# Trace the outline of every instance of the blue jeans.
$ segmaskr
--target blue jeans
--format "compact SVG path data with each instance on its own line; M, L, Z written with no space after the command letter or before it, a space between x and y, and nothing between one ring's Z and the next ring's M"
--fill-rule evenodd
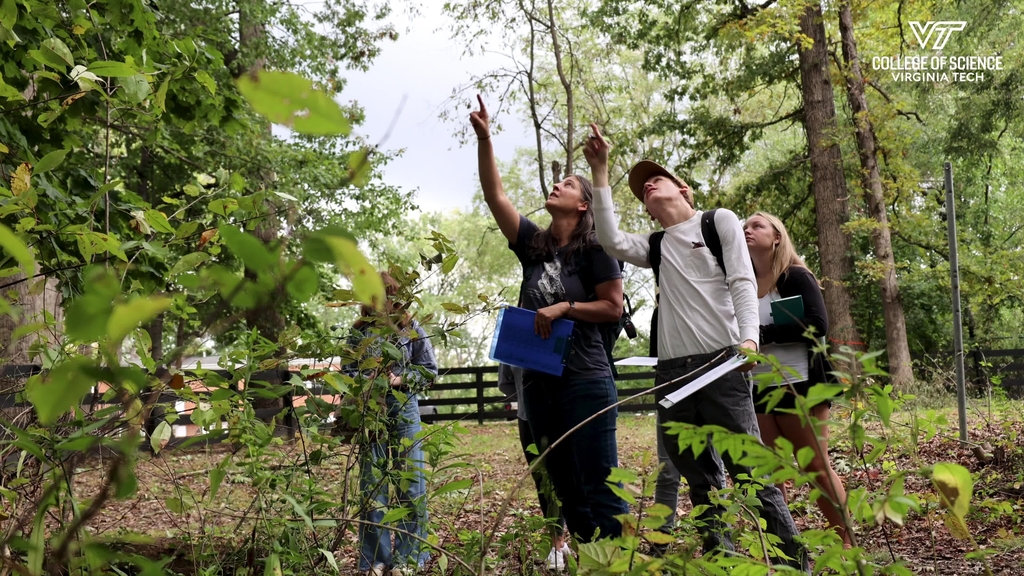
M417 442L408 447L403 446L402 439L413 440L421 428L417 395L411 393L404 405L390 392L386 398L388 425L387 436L362 447L360 465L360 487L363 499L360 516L362 520L380 524L388 507L390 487L394 486L397 506L407 507L411 512L395 523L397 529L394 554L392 554L391 531L386 528L361 524L359 528L360 551L359 570L368 570L379 563L388 566L414 565L421 566L429 559L430 554L422 542L411 537L409 533L425 539L427 535L426 483L423 471L424 462L421 444Z
M606 483L611 467L618 467L616 432L617 410L613 409L603 414L572 434L552 450L544 462L559 500L568 529L582 542L592 541L596 534L600 538L621 536L622 524L615 516L629 512L626 502L616 495ZM523 393L529 426L540 453L565 433L584 420L617 401L615 382L611 377L575 380L526 371L523 382Z

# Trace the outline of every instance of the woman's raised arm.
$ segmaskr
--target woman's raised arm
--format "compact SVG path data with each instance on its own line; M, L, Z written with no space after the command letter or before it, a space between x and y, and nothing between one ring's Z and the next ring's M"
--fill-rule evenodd
M502 233L511 244L516 242L519 228L520 214L507 196L504 191L493 150L489 125L490 117L480 95L477 95L480 110L470 113L470 122L478 138L478 169L484 198L498 226Z

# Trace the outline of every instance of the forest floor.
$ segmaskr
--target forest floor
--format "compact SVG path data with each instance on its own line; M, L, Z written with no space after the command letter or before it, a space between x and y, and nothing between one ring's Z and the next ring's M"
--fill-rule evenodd
M209 498L211 470L226 459L233 462L244 456L223 445L206 448L166 450L158 456L142 455L137 467L138 491L133 497L109 503L87 528L96 536L119 540L138 538L137 550L148 556L175 555L171 568L182 573L200 573L199 564L253 562L246 540L256 521L272 507L268 493L280 493L285 486L260 486L232 462L215 498ZM906 438L890 438L890 449L871 466L858 465L850 445L839 432L849 413L839 406L833 412L834 425L831 457L848 490L863 487L878 491L895 470L916 470L941 461L958 463L970 469L976 483L967 525L994 574L1024 574L1024 416L1023 403L1006 401L991 409L982 402L972 406L969 418L970 445L958 442L956 409L917 410L922 417L945 419L934 438L919 441L916 450ZM497 422L481 425L463 425L446 463L462 463L437 475L432 490L454 478L472 479L472 488L450 492L430 502L431 525L440 547L454 551L469 545L479 531L494 524L503 500L510 503L497 534L510 536L491 552L504 548L504 554L493 564L495 573L542 573L548 545L529 521L539 515L533 484L528 477L515 494L512 490L526 471L515 422ZM953 537L939 514L909 513L901 527L890 523L856 530L857 541L880 563L901 562L916 574L951 576L986 573L970 542ZM618 420L619 466L642 475L653 470L655 418L648 414L622 414ZM334 486L339 495L344 491L346 462L344 455L307 469L300 441L279 446L273 458L281 469L293 467L322 487ZM807 499L807 488L790 491L790 507L799 528L825 528L823 515ZM350 530L339 538L333 555L341 574L355 574L356 541ZM101 484L104 464L98 457L79 470L75 493L85 496ZM908 476L906 492L934 502L935 492L927 479ZM337 529L318 528L317 548L329 549L338 533ZM678 511L685 516L691 510L685 484L681 488ZM987 445L984 451L991 457L978 458L973 444ZM905 412L894 415L894 420L909 421ZM319 571L328 565L313 561Z

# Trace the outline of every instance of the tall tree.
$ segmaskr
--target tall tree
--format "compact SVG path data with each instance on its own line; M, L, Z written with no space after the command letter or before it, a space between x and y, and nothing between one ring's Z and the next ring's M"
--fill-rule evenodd
M837 136L838 130L833 88L830 75L826 34L820 2L809 2L799 18L799 29L809 40L798 47L801 92L803 96L804 119L811 172L811 188L814 196L818 237L817 242L821 264L821 278L830 323L829 336L836 343L863 346L851 312L851 296L846 283L852 275L853 261L849 236L841 228L849 220L848 191L843 170L842 155Z
M900 296L882 181L876 153L876 139L865 92L865 82L860 63L854 31L854 22L849 0L842 0L839 5L839 25L842 41L842 52L846 66L846 82L848 98L855 122L857 144L862 170L862 184L869 214L876 222L871 232L875 257L882 267L879 278L886 333L889 372L895 387L904 389L912 383L914 378L907 338L906 325Z

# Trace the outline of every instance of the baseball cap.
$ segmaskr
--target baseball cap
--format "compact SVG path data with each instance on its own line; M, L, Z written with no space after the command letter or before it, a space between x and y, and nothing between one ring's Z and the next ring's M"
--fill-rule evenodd
M628 174L628 184L631 190L640 201L644 203L644 184L652 177L658 175L666 176L680 184L684 184L684 180L678 177L670 171L655 162L648 160L641 160L634 165L630 170Z

